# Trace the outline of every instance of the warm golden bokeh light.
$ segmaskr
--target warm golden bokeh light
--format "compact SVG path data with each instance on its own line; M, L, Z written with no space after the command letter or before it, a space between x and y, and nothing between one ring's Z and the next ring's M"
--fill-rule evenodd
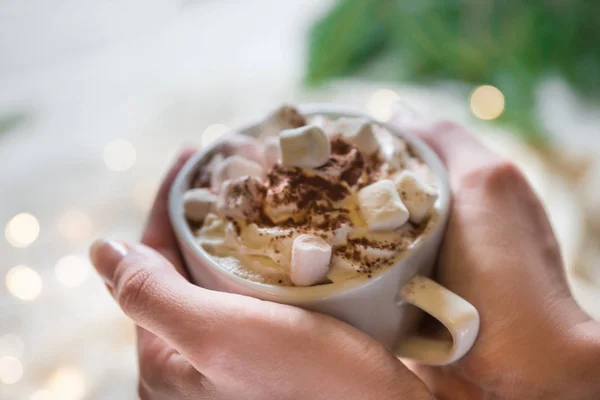
M55 266L55 274L59 282L65 286L70 287L74 287L82 284L88 275L89 267L89 263L85 258L75 255L69 255L60 259Z
M30 301L35 299L40 294L42 287L42 280L39 274L34 270L24 265L20 265L9 270L6 276L6 285L10 293L21 300Z
M15 247L22 248L27 247L35 241L39 235L40 231L40 226L36 217L29 213L20 213L13 217L6 226L5 231L5 236L8 242Z
M70 242L76 242L76 241L89 238L92 232L92 228L93 226L91 218L88 214L78 210L69 210L63 214L58 222L58 229L61 235Z
M201 143L202 147L208 146L211 143L218 139L222 136L230 131L229 127L223 124L214 124L207 127L202 134L201 139Z
M393 104L401 97L395 92L388 89L379 89L372 94L368 100L366 105L367 111L374 119L385 122L391 119L393 112Z
M23 372L23 367L21 363L17 358L10 356L0 357L0 381L5 384L10 385L18 382L22 378Z
M122 139L115 139L107 144L104 150L104 161L106 165L110 170L119 172L128 170L134 165L136 158L136 151L132 144L126 140Z
M469 100L471 110L476 117L485 120L492 120L498 118L504 110L505 104L505 99L503 93L496 87L488 85L484 85L476 88L472 91Z
M86 390L85 379L81 371L70 367L61 367L51 375L47 388L54 398L64 400L79 400L83 398Z

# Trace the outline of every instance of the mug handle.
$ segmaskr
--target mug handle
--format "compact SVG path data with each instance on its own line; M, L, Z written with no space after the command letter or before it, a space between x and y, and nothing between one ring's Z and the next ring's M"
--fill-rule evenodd
M475 307L459 296L429 278L417 275L401 288L399 296L400 301L414 305L434 317L445 326L452 336L452 344L448 340L427 338L419 335L410 336L402 341L396 353L398 357L411 359L420 363L431 365L444 365L449 364L463 357L472 347L478 334L480 322L479 314Z

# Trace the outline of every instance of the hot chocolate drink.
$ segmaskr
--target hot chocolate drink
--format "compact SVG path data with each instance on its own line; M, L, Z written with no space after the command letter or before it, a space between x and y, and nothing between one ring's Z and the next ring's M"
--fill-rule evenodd
M293 107L283 106L271 114L262 125L258 138L233 133L218 143L206 156L194 176L190 189L184 196L185 215L198 242L223 268L248 280L284 286L306 286L335 283L358 278L369 278L392 265L410 250L411 246L436 223L435 203L437 195L432 172L406 141L392 134L383 126L367 119L357 118L330 119L324 116L306 118Z

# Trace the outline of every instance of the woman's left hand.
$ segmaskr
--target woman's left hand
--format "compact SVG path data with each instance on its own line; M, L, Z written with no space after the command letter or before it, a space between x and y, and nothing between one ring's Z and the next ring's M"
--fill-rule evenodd
M92 246L91 257L97 271L104 278L111 293L123 310L138 326L138 344L140 375L139 394L141 400L178 399L329 399L434 399L423 383L379 343L349 325L324 315L293 307L233 294L212 291L194 285L186 279L186 273L168 217L167 208L168 191L176 174L190 155L189 150L181 156L164 181L157 198L141 244L130 244L112 241L98 241Z

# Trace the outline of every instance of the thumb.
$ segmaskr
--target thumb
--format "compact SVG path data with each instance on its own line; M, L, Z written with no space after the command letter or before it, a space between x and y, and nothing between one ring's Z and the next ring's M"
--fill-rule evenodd
M105 280L123 311L138 325L160 337L184 355L193 353L217 321L222 321L225 310L221 311L219 305L228 302L218 299L224 294L203 289L188 282L165 257L147 246L127 244L109 240L97 240L90 249L90 258L100 276Z

